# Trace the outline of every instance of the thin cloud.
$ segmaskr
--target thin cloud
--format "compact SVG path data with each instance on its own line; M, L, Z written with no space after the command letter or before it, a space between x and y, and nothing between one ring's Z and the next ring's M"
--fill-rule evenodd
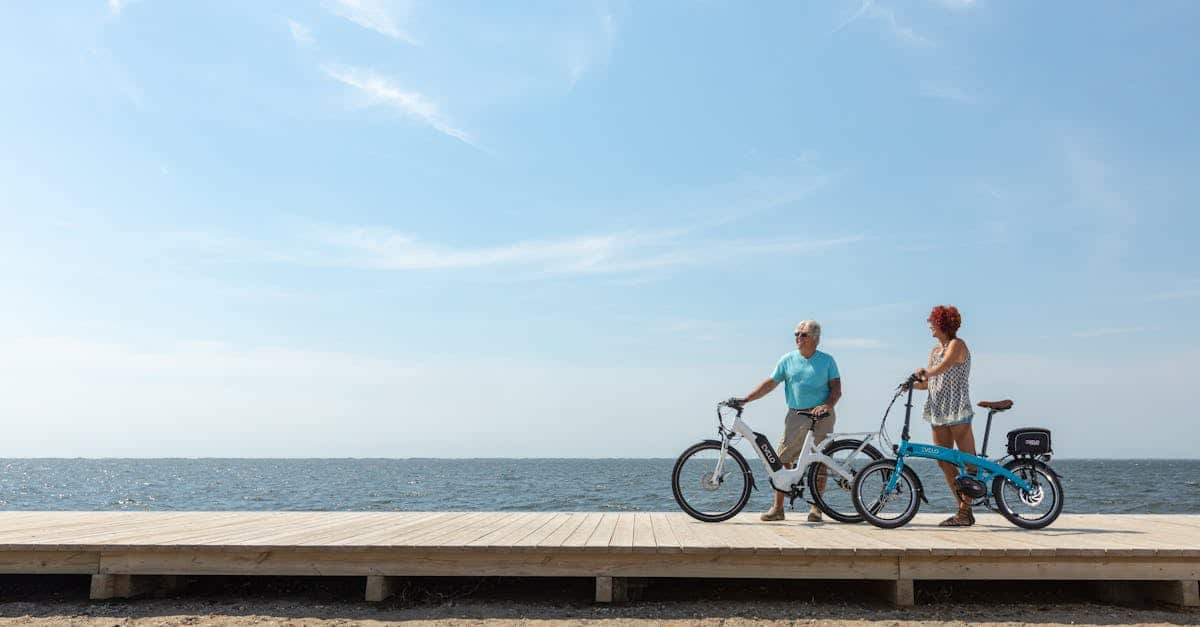
M869 338L860 338L852 337L850 338L838 338L822 339L821 344L826 347L832 348L849 349L875 349L887 347L885 343L877 339Z
M565 60L570 84L575 85L592 67L606 65L611 55L617 35L616 17L610 12L606 11L599 16L598 24L593 31L568 35L565 44Z
M975 98L960 87L950 85L926 83L922 85L919 92L922 97L961 103L966 104L974 104Z
M1145 330L1144 327L1137 327L1107 328L1088 330L1072 333L1072 336L1078 338L1094 338L1135 333Z
M545 241L525 241L489 247L461 248L425 243L410 235L384 227L328 228L318 235L318 240L328 246L325 263L368 269L395 270L428 270L477 268L497 266L535 266L553 273L584 274L627 273L696 262L697 258L687 252L663 247L663 238L668 236L661 233L626 233L577 237Z
M326 0L325 5L332 12L362 27L415 46L422 45L400 27L400 20L395 13L407 14L411 9L411 3L388 3L381 0Z
M335 80L354 88L366 97L369 106L385 106L423 123L446 135L473 146L477 145L472 136L458 127L455 123L442 113L436 105L420 93L404 90L387 78L371 70L365 69L327 66L322 69L326 75Z
M1149 295L1144 300L1147 302L1161 302L1179 300L1200 297L1200 288L1184 288L1164 291Z
M681 241L680 231L630 232L572 237L557 240L527 241L488 247L461 248L425 243L408 234L382 227L368 228L327 228L317 238L327 246L325 263L368 269L401 270L423 270L518 266L534 267L546 274L627 274L701 264L712 257L706 251L719 244ZM783 253L813 254L863 241L866 236L856 235L822 240L744 240L719 242L723 259L748 257Z
M300 46L309 46L315 43L314 39L309 28L305 25L295 20L289 19L287 21L291 35L295 43Z
M1094 235L1092 262L1106 263L1115 261L1129 250L1129 239L1137 222L1137 211L1122 192L1117 173L1119 169L1112 167L1099 153L1076 138L1068 137L1061 142L1067 178L1077 198L1094 220L1092 227Z
M108 0L107 5L111 15L115 16L119 16L126 4L126 0Z
M843 30L866 15L873 5L875 0L863 0L855 12L842 21L842 23L834 30L836 32Z
M913 308L914 304L910 302L894 302L856 307L842 311L840 315L848 317L867 318L871 318L895 313Z
M863 0L859 7L836 28L834 32L840 32L852 24L862 19L870 19L882 22L888 27L890 33L898 40L908 45L917 46L931 46L933 42L917 32L912 28L900 22L893 10L878 5L874 0Z
M193 250L193 254L212 262L276 263L314 267L335 267L368 270L414 272L421 271L502 269L507 280L525 280L563 276L613 276L627 278L662 274L674 269L704 265L718 259L726 261L785 253L793 255L819 254L865 240L861 235L819 240L746 240L714 242L684 238L686 231L676 230L622 232L514 242L483 246L461 246L425 241L412 234L385 227L316 226L272 243L206 232L178 233L160 239L165 250ZM715 258L710 252L718 246L722 254Z
M942 7L953 10L967 10L977 5L976 0L938 0L937 3Z

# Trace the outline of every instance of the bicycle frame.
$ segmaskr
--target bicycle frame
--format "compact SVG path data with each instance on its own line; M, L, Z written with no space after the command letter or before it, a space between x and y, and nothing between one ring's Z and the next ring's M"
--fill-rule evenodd
M812 428L807 432L801 448L801 454L794 467L789 469L784 466L773 447L764 435L755 431L742 419L739 410L731 427L726 428L718 407L719 431L721 437L722 449L717 468L713 474L714 479L723 476L723 467L726 457L725 453L734 437L739 436L755 444L755 453L769 470L768 481L774 490L790 495L802 484L809 466L814 463L820 463L832 470L847 482L853 482L854 476L822 452L827 445L837 439L863 435L861 443L853 455L858 455L874 438L891 444L882 428L877 432L831 433L815 445Z
M958 477L971 477L988 485L995 476L1004 476L1024 492L1033 492L1033 487L1028 482L988 458L964 453L957 450L930 444L914 443L909 440L909 430L912 406L913 386L909 383L907 391L905 422L901 436L901 442L896 448L896 465L895 470L885 489L889 493L895 490L905 463L906 457L927 458L955 465L958 469ZM974 466L976 470L973 475L968 471L967 466Z

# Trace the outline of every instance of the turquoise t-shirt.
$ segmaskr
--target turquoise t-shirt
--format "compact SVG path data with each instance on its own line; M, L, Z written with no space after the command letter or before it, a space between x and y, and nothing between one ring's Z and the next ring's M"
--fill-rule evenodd
M830 391L829 382L840 377L835 360L829 355L820 351L815 351L811 358L804 358L797 349L781 357L771 378L777 382L785 384L786 401L790 409L807 409L823 404L828 399Z

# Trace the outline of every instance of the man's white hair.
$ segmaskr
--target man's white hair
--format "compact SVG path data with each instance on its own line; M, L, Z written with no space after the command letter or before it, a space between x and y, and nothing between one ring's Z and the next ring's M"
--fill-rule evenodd
M804 320L796 324L796 332L806 332L816 337L815 339L819 340L821 335L821 326L816 320Z

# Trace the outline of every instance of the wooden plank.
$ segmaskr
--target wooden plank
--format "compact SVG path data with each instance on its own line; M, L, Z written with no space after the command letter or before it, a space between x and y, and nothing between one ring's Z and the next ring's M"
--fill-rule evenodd
M473 532L483 522L487 520L488 512L465 512L451 514L447 516L432 516L432 518L414 520L412 525L392 530L391 536L358 538L357 543L369 547L373 545L384 545L384 547L394 547L431 548L443 544L444 539L455 537L458 533Z
M631 545L632 550L644 552L653 552L657 551L657 544L653 528L653 523L650 514L645 512L638 512L633 514L634 518L633 531L633 535Z
M832 560L827 556L796 556L785 559L764 559L760 556L728 553L710 554L565 551L561 552L492 551L485 547L480 551L360 551L341 553L325 551L250 551L115 552L102 554L100 568L106 574L176 574L207 575L428 576L577 576L748 578L887 579L896 577L896 557L853 557Z
M507 550L511 543L534 531L549 520L550 514L522 512L514 515L511 523L484 537L471 542L466 546L475 548L486 547L494 549Z
M113 544L173 546L219 544L232 544L235 538L248 537L265 529L279 529L281 519L268 513L251 514L241 513L229 513L220 517L204 519L196 524L188 524L179 528L174 527L159 531L157 536L147 534L129 535L124 538L114 539L95 538L94 542Z
M528 550L530 551L539 550L539 546L542 541L552 534L570 518L570 514L566 513L555 513L548 521L534 531L523 537L510 543L511 550Z
M312 512L289 516L286 521L271 527L261 529L254 533L239 538L237 544L227 544L211 540L203 544L215 547L219 546L234 550L249 548L262 550L289 549L303 544L307 538L317 539L324 533L345 528L346 522L356 520L350 512Z
M794 551L799 547L782 534L781 529L795 527L790 523L764 523L739 516L718 525L714 530L728 542L731 552L740 553L751 553L769 556L782 555L784 548ZM805 553L802 549L799 553Z
M584 543L584 548L591 550L602 550L607 551L611 543L611 540L618 521L618 514L612 513L604 513L592 533Z
M597 512L589 512L580 526L564 539L561 545L562 548L574 548L581 549L585 548L587 542L596 531L604 517L604 514ZM607 546L607 537L603 542Z
M89 574L98 573L100 552L86 551L6 551L0 551L0 574Z
M711 550L708 542L700 537L693 527L702 523L696 522L682 514L667 514L667 520L674 533L681 552L692 553L708 552Z
M132 530L138 533L144 533L146 529L167 524L176 520L186 520L190 518L188 513L175 513L147 516L141 513L104 513L120 515L88 516L92 512L86 512L72 522L41 528L37 527L26 529L5 535L0 541L0 548L18 550L24 547L35 547L52 550L68 550L87 543L93 539ZM52 517L61 521L60 517Z
M217 528L243 520L243 516L233 512L221 513L186 513L154 519L138 517L131 519L132 524L120 526L115 525L92 534L78 536L68 541L72 544L102 547L120 545L165 546L179 537L197 535L213 528Z
M662 552L682 552L679 541L670 525L668 514L664 513L650 513L651 522L656 542L657 551Z
M561 523L565 516L559 513L539 513L527 515L527 521L523 527L514 531L511 535L503 536L496 540L493 548L502 551L511 551L528 537L548 526L553 526L556 522Z
M609 550L620 551L633 551L635 514L631 512L621 512L616 515L616 524L608 545Z
M1090 556L1057 556L1053 558L955 557L945 556L911 557L906 555L899 557L900 578L919 579L966 579L970 580L1027 579L1096 580L1200 580L1200 562L1185 559L1177 560L1151 558Z
M480 524L463 529L452 536L444 538L439 543L439 548L443 550L474 551L475 547L471 543L483 540L500 532L505 528L513 524L518 520L517 513L494 513L490 516L485 518Z
M588 514L583 512L573 512L568 515L568 519L552 533L548 535L539 542L538 546L543 549L550 548L556 548L562 546L567 540L573 534L582 526L587 519Z
M704 552L732 552L732 548L726 539L718 532L720 523L707 523L694 520L688 517L678 519L686 524L688 532L700 543L700 549ZM675 530L680 530L680 525L674 525ZM686 516L684 513L679 516Z

